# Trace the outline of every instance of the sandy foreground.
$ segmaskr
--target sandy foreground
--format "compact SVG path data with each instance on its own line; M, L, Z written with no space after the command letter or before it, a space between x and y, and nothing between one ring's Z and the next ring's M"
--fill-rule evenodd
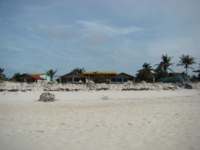
M155 91L100 91L58 92L50 92L56 95L56 102L39 102L39 97L43 91L27 92L7 92L6 94L0 93L0 149L4 150L67 150L145 150L149 149L156 150L200 150L200 90L187 90L183 89L173 91L169 90ZM108 99L102 99L105 95Z

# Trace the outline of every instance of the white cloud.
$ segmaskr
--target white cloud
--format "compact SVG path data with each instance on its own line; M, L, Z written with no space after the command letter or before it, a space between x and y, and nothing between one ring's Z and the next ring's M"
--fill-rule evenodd
M138 31L142 30L142 28L136 27L134 26L130 27L118 28L102 24L103 23L99 23L87 21L78 21L78 23L84 26L86 30L90 31L91 32L102 32L112 35L124 35L132 33Z
M77 37L79 34L76 30L68 28L64 28L57 26L46 26L40 27L36 25L32 25L31 27L33 31L37 32L38 33L43 34L49 37L56 38L68 38Z
M108 34L104 33L92 33L94 34L90 35L90 37L86 39L86 43L87 42L92 45L97 45L102 44L111 40L111 38Z

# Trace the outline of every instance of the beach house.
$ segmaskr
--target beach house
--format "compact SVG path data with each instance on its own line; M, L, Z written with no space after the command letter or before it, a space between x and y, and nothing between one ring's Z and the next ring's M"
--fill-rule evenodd
M85 76L81 74L75 72L71 72L69 73L68 73L64 75L61 76L57 79L58 83L81 83L79 82L84 83L87 81L87 76Z
M128 81L131 81L135 82L135 77L131 75L127 74L123 72L121 73L120 73L110 78L112 79L109 81L116 83L124 83Z
M23 74L21 75L20 75L16 77L15 76L15 81L18 82L26 82L31 83L36 82L37 83L43 81L44 80L46 80L38 75L34 74Z
M110 81L111 77L115 76L117 73L118 72L113 71L93 71L95 72L91 71L87 71L82 74L85 75L89 81L91 79L92 80L93 79L95 75L103 75L107 81Z
M94 79L95 75L100 75L104 76L105 80L105 82L110 83L110 82L117 83L124 83L128 81L132 81L135 82L135 77L126 73L122 72L122 73L117 74L117 72L113 71L94 71L96 72L89 71L91 72L87 71L81 74L75 72L71 72L61 76L57 78L58 83L77 83L82 82L80 83L85 83L89 82L89 81Z

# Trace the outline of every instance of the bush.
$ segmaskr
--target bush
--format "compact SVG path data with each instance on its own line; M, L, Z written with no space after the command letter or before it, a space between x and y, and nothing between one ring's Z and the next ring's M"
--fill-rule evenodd
M105 75L101 74L94 74L93 79L92 80L96 83L106 83L106 79Z

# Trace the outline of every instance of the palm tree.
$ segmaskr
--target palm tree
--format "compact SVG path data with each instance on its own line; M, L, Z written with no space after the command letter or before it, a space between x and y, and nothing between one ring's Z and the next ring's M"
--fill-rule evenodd
M3 71L4 73L4 69L2 68L0 68L0 78L4 76Z
M157 68L153 70L155 72L155 76L156 80L160 78L163 78L168 77L168 73L161 68L157 67Z
M70 72L73 72L81 74L85 72L85 69L83 68L78 68L78 67L74 69Z
M166 55L162 55L161 57L162 61L158 64L155 65L158 66L158 69L162 70L166 72L168 71L166 70L169 70L173 72L174 71L170 68L168 67L173 66L174 63L170 63L170 62L173 57L169 57L166 53Z
M180 60L178 64L176 65L179 66L184 66L185 69L186 67L186 76L188 74L187 69L189 68L193 69L193 68L189 66L196 63L195 60L196 58L193 57L188 55L183 55L182 53L182 57L181 55Z
M50 77L51 82L54 76L57 71L56 69L55 71L51 69L45 73L49 76L50 76Z
M153 77L153 74L150 72L153 70L150 64L149 64L145 62L143 65L143 68L142 69L137 71L139 73L136 75L137 77L138 78L141 80L145 80L146 81Z
M169 57L166 53L166 55L162 55L161 57L162 61L158 64L154 65L158 67L154 70L156 78L156 79L161 78L168 77L168 71L169 69L172 73L174 71L170 68L168 67L173 66L174 63L170 63L170 62L173 57Z

